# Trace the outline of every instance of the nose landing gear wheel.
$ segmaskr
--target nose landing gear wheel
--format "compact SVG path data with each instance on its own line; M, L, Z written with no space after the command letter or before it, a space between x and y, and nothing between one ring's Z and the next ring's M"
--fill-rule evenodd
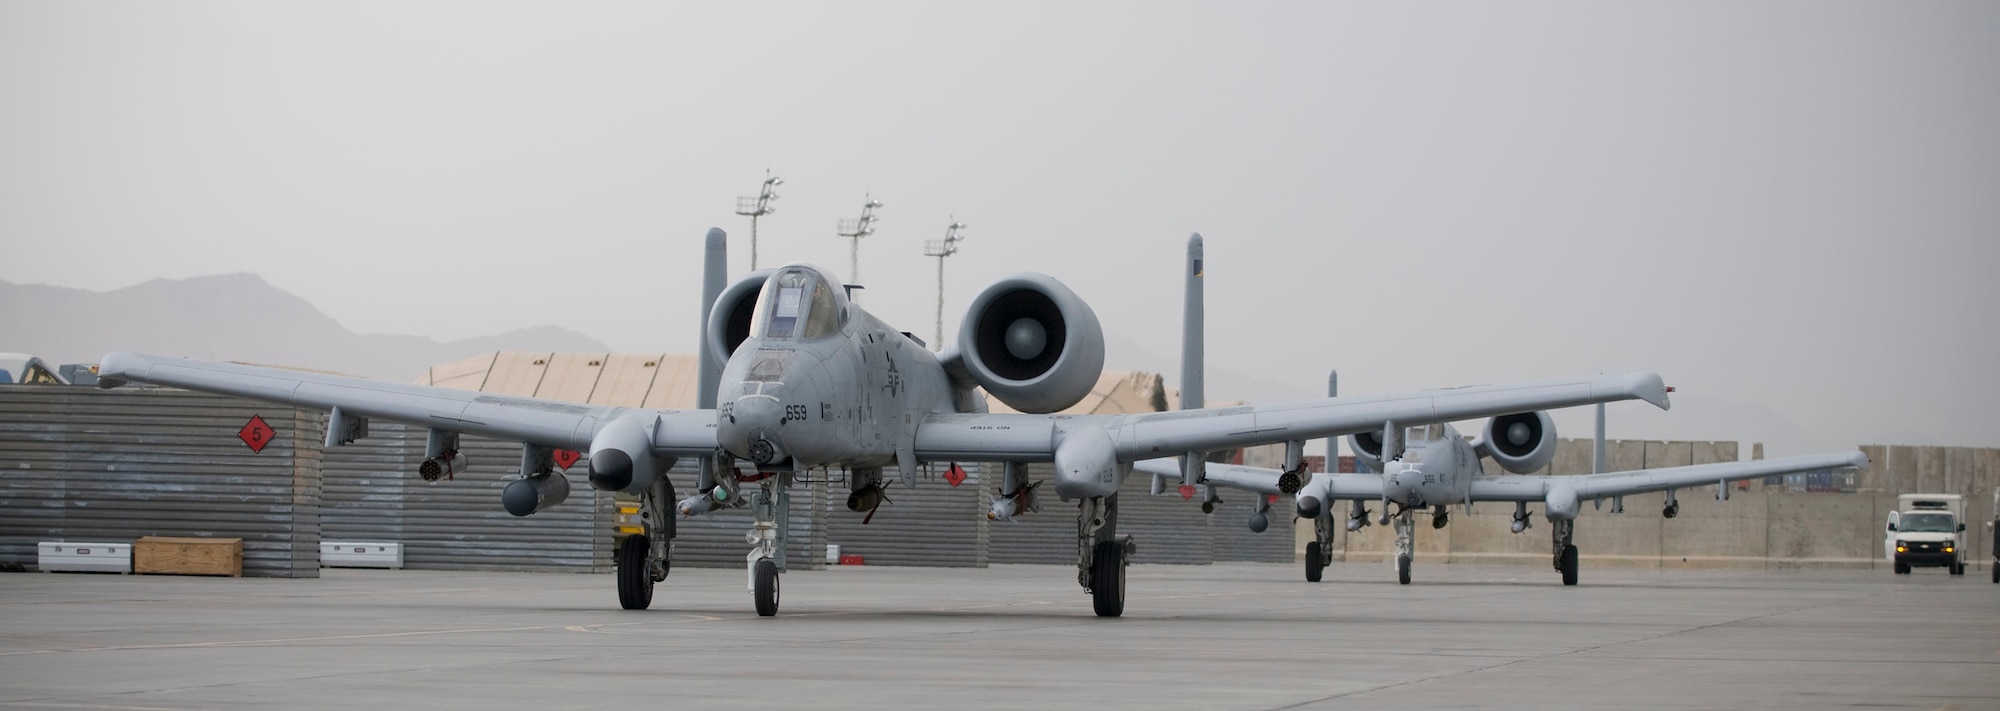
M648 564L648 557L651 546L648 537L642 534L626 536L618 545L616 557L616 570L618 590L621 607L628 610L641 610L649 607L653 592L654 582Z
M1575 586L1578 581L1578 549L1573 545L1564 547L1560 564L1563 586Z
M755 566L754 591L755 607L758 615L767 617L775 615L778 610L780 589L778 572L775 563L769 558L758 560Z
M1093 555L1092 584L1093 608L1098 617L1121 617L1124 604L1125 566L1123 559L1124 547L1119 541L1105 541L1097 544Z
M1316 540L1307 544L1305 555L1305 579L1309 582L1321 582L1323 576L1324 562L1320 545Z
M1410 584L1411 580L1411 569L1412 561L1410 557L1406 556L1397 556L1396 563L1399 584L1406 585Z

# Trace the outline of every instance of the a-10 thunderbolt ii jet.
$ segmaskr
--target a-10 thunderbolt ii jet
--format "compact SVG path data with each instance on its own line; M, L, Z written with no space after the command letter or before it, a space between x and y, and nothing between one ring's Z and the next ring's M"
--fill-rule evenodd
M1054 462L1054 491L1063 501L1078 500L1078 579L1101 617L1123 614L1125 564L1133 542L1117 535L1117 488L1137 460L1378 430L1387 422L1430 423L1628 399L1669 406L1661 378L1643 373L1202 411L1099 416L1054 414L1087 396L1102 370L1104 344L1097 318L1081 298L1051 276L1029 273L1007 276L984 288L971 303L956 342L936 355L913 337L886 324L849 300L841 283L818 267L798 263L752 274L721 290L707 317L705 345L723 360L714 409L664 410L584 405L232 364L112 352L100 364L100 387L139 382L218 393L331 412L326 443L337 446L366 435L369 418L428 427L426 476L464 466L457 439L467 434L524 442L520 474L503 492L503 503L515 515L526 515L564 500L570 486L552 465L555 450L588 452L588 480L596 489L639 494L645 533L626 538L617 552L619 599L627 610L649 607L654 584L667 576L676 509L685 516L733 506L751 509L749 585L760 616L777 612L790 485L813 471L846 474L849 509L870 512L881 500L885 469L912 485L925 462L998 462L1003 466L991 517L1009 518L1037 509L1026 463ZM666 471L683 456L700 461L697 491L679 503ZM1282 488L1294 490L1308 479L1301 456L1287 459ZM1019 413L986 413L981 388ZM709 274L718 275L719 232L711 229Z
M1267 528L1270 497L1294 493L1298 517L1314 522L1315 540L1306 546L1305 578L1318 583L1330 553L1334 528L1332 501L1351 501L1345 527L1353 532L1371 523L1368 502L1380 502L1379 524L1393 524L1397 535L1394 560L1400 584L1410 584L1416 513L1429 509L1434 529L1448 524L1448 506L1487 501L1515 503L1512 531L1519 535L1531 525L1527 504L1541 502L1552 533L1553 564L1567 586L1578 581L1578 550L1572 543L1580 501L1611 499L1614 513L1623 513L1623 496L1660 491L1668 492L1662 514L1668 519L1678 515L1677 489L1717 483L1717 498L1727 498L1727 482L1842 467L1867 467L1866 456L1855 452L1581 475L1518 476L1543 469L1554 457L1558 439L1553 421L1543 410L1496 415L1488 420L1480 438L1468 441L1446 420L1415 423L1388 421L1379 429L1349 434L1357 462L1371 473L1329 473L1311 477L1303 486L1290 486L1288 471L1202 461L1189 457L1140 461L1134 467L1153 477L1153 491L1158 494L1172 477L1204 487L1204 510L1212 512L1219 488L1239 489L1259 495L1248 526L1257 533ZM1202 408L1204 308L1202 239L1196 234L1188 242L1182 353L1183 407ZM1517 476L1482 476L1483 457ZM1338 450L1336 438L1327 438L1328 462ZM1288 459L1297 459L1298 443L1288 443Z
M1298 517L1314 522L1315 540L1306 546L1305 575L1308 581L1319 582L1333 540L1332 501L1351 501L1345 525L1352 532L1372 523L1368 502L1379 502L1381 509L1373 523L1393 525L1396 536L1394 562L1400 584L1410 584L1416 526L1412 517L1428 509L1433 529L1449 523L1449 506L1460 505L1469 511L1474 502L1513 502L1512 532L1520 534L1532 525L1527 505L1540 502L1551 529L1553 564L1566 586L1578 584L1578 550L1572 540L1581 501L1612 500L1612 513L1623 513L1623 496L1662 491L1668 493L1661 515L1671 519L1679 513L1677 489L1714 484L1719 498L1727 498L1727 484L1740 480L1845 467L1865 468L1869 463L1864 453L1850 452L1577 475L1521 475L1544 468L1555 455L1555 427L1545 411L1492 417L1479 438L1468 440L1447 422L1406 427L1388 422L1382 432L1357 433L1349 438L1358 463L1377 473L1317 474L1294 493ZM1280 494L1280 470L1209 462L1206 466L1206 484L1255 492L1262 497ZM1140 462L1138 468L1158 479L1181 476L1180 464L1167 460ZM1482 476L1481 458L1489 458L1512 475ZM1253 517L1265 515L1261 505Z

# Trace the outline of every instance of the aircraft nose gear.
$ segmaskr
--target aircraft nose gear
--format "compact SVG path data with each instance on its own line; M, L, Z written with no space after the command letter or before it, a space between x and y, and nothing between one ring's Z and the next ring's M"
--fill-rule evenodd
M779 605L779 576L785 569L789 527L789 490L793 477L792 472L781 472L758 481L758 490L750 496L750 506L754 522L745 539L753 547L746 555L749 592L753 595L755 608L759 616L775 616Z
M1393 518L1394 530L1396 534L1396 550L1394 562L1397 571L1399 584L1408 585L1411 581L1411 569L1414 553L1414 528L1413 512L1406 508Z

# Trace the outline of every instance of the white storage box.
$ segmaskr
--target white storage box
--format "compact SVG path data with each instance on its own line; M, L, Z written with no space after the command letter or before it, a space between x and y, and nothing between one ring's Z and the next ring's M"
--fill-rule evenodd
M38 568L45 572L95 572L130 573L132 568L132 543L44 541L38 543Z
M402 544L393 542L345 542L323 541L321 545L321 567L334 567L387 568L400 569L403 565Z

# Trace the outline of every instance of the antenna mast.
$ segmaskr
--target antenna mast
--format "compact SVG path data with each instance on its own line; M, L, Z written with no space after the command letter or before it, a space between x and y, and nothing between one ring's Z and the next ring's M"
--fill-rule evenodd
M959 242L966 239L961 232L967 225L956 220L954 215L953 220L948 227L944 240L926 240L925 245L925 256L938 258L938 300L935 349L942 350L945 341L942 335L942 315L944 308L944 259L957 253Z
M772 176L767 168L767 176L762 185L758 197L739 197L735 214L751 217L750 248L750 267L752 271L756 270L758 261L757 240L757 228L758 218L775 212L775 207L768 204L778 198L774 190L776 186L783 184L782 178Z
M860 218L853 219L840 219L837 224L837 235L851 239L850 277L848 284L859 284L858 269L858 247L860 238L874 233L873 224L876 220L874 210L883 206L880 202L865 194L865 201Z

